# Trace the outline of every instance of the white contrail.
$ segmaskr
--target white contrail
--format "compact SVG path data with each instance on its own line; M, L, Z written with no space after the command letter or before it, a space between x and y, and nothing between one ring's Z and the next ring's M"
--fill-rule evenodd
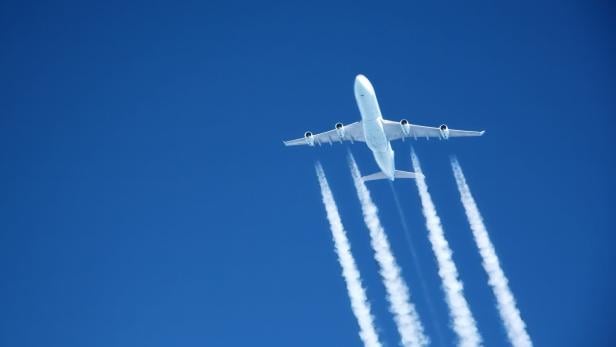
M526 330L525 324L516 305L515 299L508 285L508 281L500 265L499 260L493 245L490 240L489 236L481 215L467 183L460 165L456 158L452 156L451 164L463 205L476 243L482 258L482 264L489 277L489 283L496 298L498 311L505 327L508 337L512 345L516 347L528 347L532 346L531 340Z
M478 331L475 320L471 312L463 293L463 285L459 278L457 269L452 257L452 252L445 237L443 228L430 194L422 172L419 160L414 151L411 154L414 171L418 174L415 180L419 193L422 206L422 211L426 221L426 225L430 242L437 261L439 275L442 281L442 285L449 310L450 317L452 321L453 329L458 337L458 345L464 347L472 347L481 346L482 342L481 337Z
M401 338L402 347L417 347L427 345L430 340L424 335L424 330L414 306L410 300L409 290L402 276L401 271L392 252L388 239L378 217L378 211L362 178L353 156L349 152L349 163L357 192L362 208L364 220L369 230L372 248L375 252L375 258L379 265L381 274L386 290L391 312L394 316L394 320Z
M323 203L325 207L339 262L342 268L342 272L346 285L351 304L352 310L358 322L360 329L359 335L361 339L366 347L381 347L375 327L369 304L364 288L362 287L360 274L350 248L350 244L345 231L332 193L326 178L321 164L317 162L315 166L320 185Z

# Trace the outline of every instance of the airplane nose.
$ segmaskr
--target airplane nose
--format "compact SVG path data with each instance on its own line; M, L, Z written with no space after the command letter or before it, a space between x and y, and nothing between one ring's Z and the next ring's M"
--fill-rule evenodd
M365 86L370 83L369 82L367 78L363 75L362 74L358 74L355 79L355 84L359 86Z
M360 74L358 74L355 79L355 92L361 95L364 94L374 94L374 90L370 82L364 75Z

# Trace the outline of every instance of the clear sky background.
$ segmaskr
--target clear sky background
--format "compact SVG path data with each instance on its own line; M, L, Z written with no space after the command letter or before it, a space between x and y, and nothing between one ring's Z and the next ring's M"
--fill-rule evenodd
M331 129L338 120L348 124L360 118L352 91L355 74L364 73L374 84L385 118L408 118L413 123L488 130L484 138L414 143L465 287L465 293L487 346L508 345L451 173L448 156L457 154L479 205L530 334L536 346L613 346L616 284L614 246L616 73L615 8L607 1L440 2L220 1L167 2L163 1L53 2L6 1L0 3L0 346L360 346L358 330L341 277L314 172L314 160L322 160L361 271L382 341L388 346L398 346L398 337L387 305L345 158L345 145L319 148L285 148L280 140ZM434 339L440 329L447 347L454 341L414 182L397 180L396 185L430 294L428 299L421 291L388 184L374 181L369 186L428 334ZM378 170L368 150L361 144L351 148L364 174ZM399 169L410 170L409 142L394 144ZM427 299L435 303L434 318L427 312Z

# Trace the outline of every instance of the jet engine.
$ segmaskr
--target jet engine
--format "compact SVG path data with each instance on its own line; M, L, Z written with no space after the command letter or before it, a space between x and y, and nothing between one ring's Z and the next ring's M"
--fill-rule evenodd
M344 129L344 125L340 122L339 122L335 124L335 128L338 135L341 140L343 140L345 135Z
M405 119L402 119L400 122L401 130L404 136L405 137L410 135L411 126L409 122Z
M447 125L445 124L443 124L439 127L442 139L443 139L447 140L449 137L449 129Z
M305 140L308 145L310 146L314 146L314 137L312 132L308 131L306 131L304 135Z

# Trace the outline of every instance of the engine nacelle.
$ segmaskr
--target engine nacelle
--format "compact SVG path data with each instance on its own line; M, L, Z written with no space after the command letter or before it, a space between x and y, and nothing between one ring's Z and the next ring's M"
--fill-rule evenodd
M411 127L410 123L405 119L402 119L400 122L401 130L403 134L405 137L410 135Z
M344 139L345 133L344 129L344 125L340 122L339 122L335 124L335 128L338 135L341 140Z
M443 124L439 127L442 139L443 139L447 140L449 137L449 129L447 125L445 124Z
M312 132L308 131L306 131L304 135L305 140L308 145L310 146L314 146L314 137Z

